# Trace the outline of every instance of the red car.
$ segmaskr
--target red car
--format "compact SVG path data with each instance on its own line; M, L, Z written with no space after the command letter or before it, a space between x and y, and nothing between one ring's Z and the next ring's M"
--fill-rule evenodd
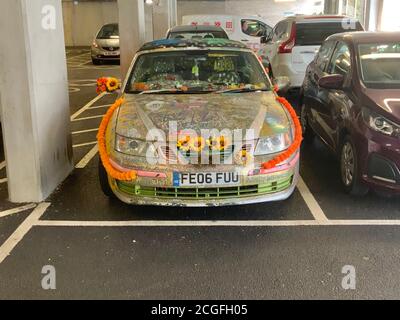
M400 32L387 33L355 32L351 33L333 35L325 41L315 59L308 67L300 95L301 118L306 140L316 135L340 158L342 184L347 192L356 195L365 195L370 188L387 193L400 194Z

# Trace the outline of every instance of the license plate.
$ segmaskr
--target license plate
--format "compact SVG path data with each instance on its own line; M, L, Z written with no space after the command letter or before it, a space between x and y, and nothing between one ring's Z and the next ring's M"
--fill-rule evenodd
M119 52L105 52L104 54L107 56L115 56L119 55Z
M237 172L223 172L201 173L184 173L174 172L173 177L173 181L174 187L184 187L207 186L216 186L225 185L235 186L240 184L240 174Z

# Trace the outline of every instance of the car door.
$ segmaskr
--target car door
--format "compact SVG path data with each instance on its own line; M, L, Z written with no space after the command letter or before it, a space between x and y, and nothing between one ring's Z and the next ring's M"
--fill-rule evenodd
M353 104L347 93L349 91L341 89L342 90L325 89L319 87L315 107L315 119L317 123L317 127L320 131L320 136L331 149L335 151L338 143L337 138L341 123L346 116L347 106ZM348 87L351 82L352 70L352 65L351 50L347 44L343 42L338 42L326 70L327 75L339 74L344 76L344 87Z
M333 40L330 40L323 43L318 53L314 59L311 63L307 68L305 78L303 85L303 92L304 98L303 102L306 109L307 116L309 124L317 134L321 134L321 128L318 127L317 117L318 115L317 111L319 102L318 103L319 95L319 87L318 82L321 77L328 75L326 71L337 42Z
M261 37L269 34L272 30L272 28L266 24L258 20L254 19L249 19L243 18L240 23L241 29L241 37L240 41L244 43L249 47L254 50L260 50L260 39Z

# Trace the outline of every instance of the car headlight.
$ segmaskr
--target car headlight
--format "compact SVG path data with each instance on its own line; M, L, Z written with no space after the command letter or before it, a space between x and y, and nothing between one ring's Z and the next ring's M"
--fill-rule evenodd
M258 141L255 151L255 156L258 156L272 154L280 152L286 150L291 145L292 141L291 135L290 132L286 132L288 133L283 133L267 137L260 138Z
M153 144L142 140L124 137L125 136L116 135L115 148L118 152L123 153L129 155L141 157L145 157L149 156L154 157L156 156L156 152L155 148Z
M389 136L398 137L400 136L400 126L380 115L366 108L365 107L362 111L362 115L364 120L368 127L376 131Z

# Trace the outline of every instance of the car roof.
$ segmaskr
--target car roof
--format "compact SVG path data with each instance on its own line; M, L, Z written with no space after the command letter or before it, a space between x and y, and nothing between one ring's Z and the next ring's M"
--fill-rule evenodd
M240 42L226 39L164 39L145 43L138 51L144 51L165 48L181 48L196 47L201 49L208 48L227 48L246 49L251 51L247 46Z
M183 26L178 26L174 27L169 30L171 32L186 32L201 31L205 31L209 32L213 31L224 32L224 29L220 27L216 26L195 25L181 25Z
M357 19L342 15L293 15L295 16L290 16L285 19L287 20L291 20L297 22L302 22L313 23L313 22L317 23L326 22L339 21L343 19L346 19L357 20Z
M400 32L349 32L345 33L336 34L331 36L326 40L340 40L345 41L349 43L359 44L366 43L383 42L394 41L400 41Z

